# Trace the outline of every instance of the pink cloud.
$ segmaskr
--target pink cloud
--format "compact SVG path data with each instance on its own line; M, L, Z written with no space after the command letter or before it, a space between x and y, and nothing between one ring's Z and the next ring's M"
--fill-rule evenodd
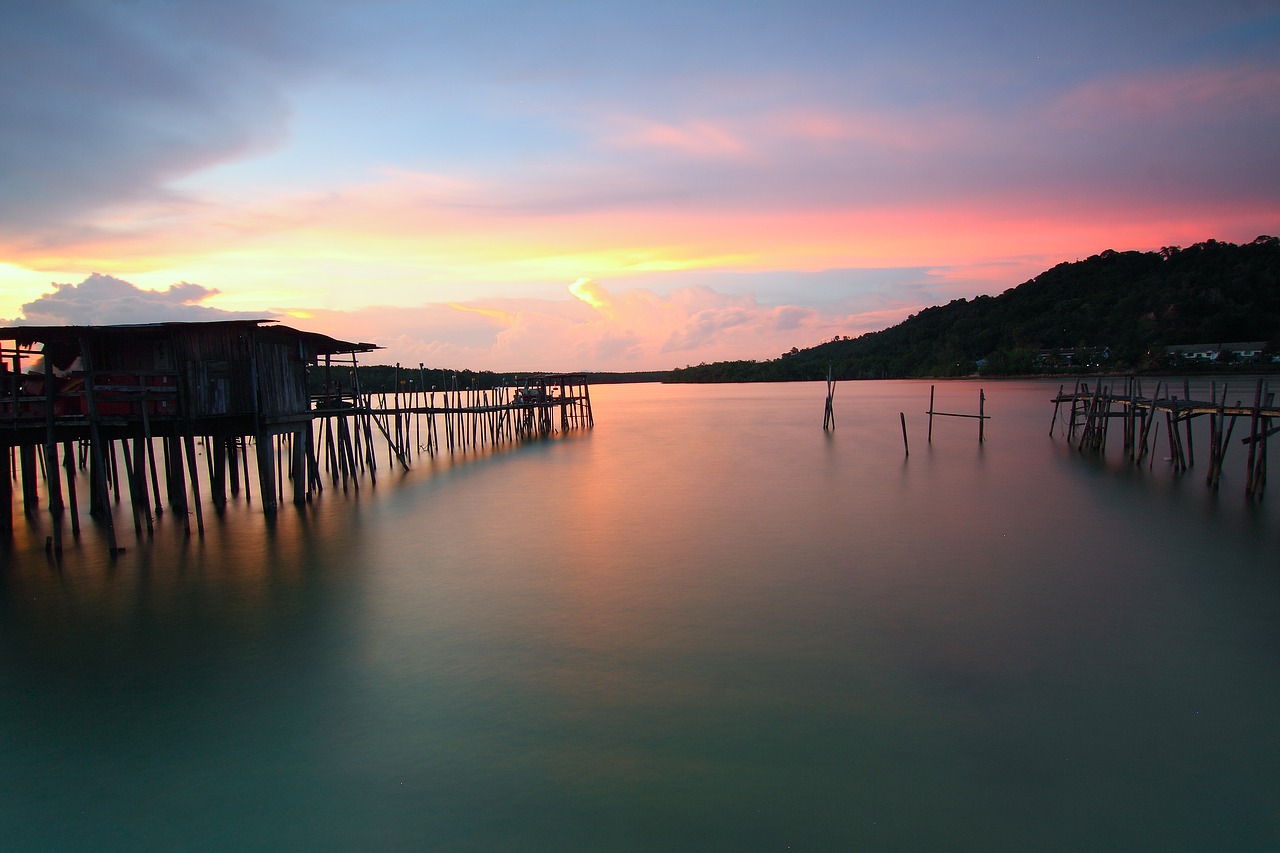
M480 300L467 304L371 307L350 311L308 310L306 319L295 321L298 326L344 338L376 341L385 349L366 358L370 362L457 368L465 367L509 372L529 370L662 370L706 361L771 358L795 346L813 345L837 335L853 335L899 321L921 306L908 305L889 311L854 313L792 305L761 305L753 296L723 294L702 286L681 287L664 296L638 287L614 293L593 281L590 288L597 305L566 294L566 299Z
M650 148L672 150L700 157L740 156L748 152L749 146L741 135L730 130L724 124L700 119L678 124L639 119L630 119L622 122L623 127L608 138L610 142L621 147Z
M820 144L843 143L856 143L900 151L918 151L938 146L944 139L950 144L971 132L962 121L939 112L927 117L885 112L863 111L836 112L820 109L801 109L780 112L768 116L765 120L780 140L788 143L798 141Z

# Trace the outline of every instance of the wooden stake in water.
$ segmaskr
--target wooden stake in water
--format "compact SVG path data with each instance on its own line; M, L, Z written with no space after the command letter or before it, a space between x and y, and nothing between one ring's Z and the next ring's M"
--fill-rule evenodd
M934 406L935 386L931 385L930 392L930 401L928 414L929 418L928 427L927 440L931 445L934 410Z
M835 384L833 377L832 366L829 364L827 380L827 392L824 415L824 431L835 428L835 424L833 405L833 400Z

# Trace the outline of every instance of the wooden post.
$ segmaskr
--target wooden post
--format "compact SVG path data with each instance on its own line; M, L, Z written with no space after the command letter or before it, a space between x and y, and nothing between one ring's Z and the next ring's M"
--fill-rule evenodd
M928 425L927 443L931 443L934 409L935 386L931 385L930 392L930 401L928 414L929 418Z
M144 403L142 407L142 419L145 442L146 460L139 456L137 465L141 468L145 464L149 466L150 481L154 498L155 510L157 514L163 513L163 502L159 486L153 439L148 412L148 406Z
M981 444L984 440L984 433L985 417L984 413L985 405L985 394L982 388L980 390L979 413L978 421L979 431L979 441Z
M400 383L400 363L397 362L395 366L395 372L393 376L393 405L395 412L395 424L394 431L396 448L399 452L402 447L402 422L400 414L401 406Z
M36 450L34 445L21 445L18 450L22 479L24 512L29 514L37 508L39 503L38 480L36 469Z
M131 502L136 506L136 513L145 518L148 534L153 532L153 519L151 511L145 468L145 456L144 439L140 436L134 436L134 453L130 454L128 448L128 442L124 443L125 452L126 470L129 477L129 483Z
M1271 417L1264 417L1262 423L1262 429L1260 433L1261 446L1258 458L1258 467L1255 477L1255 488L1257 496L1261 498L1265 488L1267 469L1267 455L1268 437L1275 431L1270 428ZM1273 395L1267 394L1266 406L1269 410L1274 405Z
M1187 415L1184 419L1186 438L1186 467L1194 466L1194 451L1192 421L1193 416L1189 411ZM1184 379L1184 400L1189 406L1191 403L1190 392L1188 379Z
M1220 406L1217 411L1209 415L1210 436L1208 473L1206 479L1206 485L1216 490L1215 478L1220 463L1221 443L1222 411ZM1212 385L1212 401L1216 403L1218 398L1216 387L1216 380Z
M904 412L900 412L900 420L904 445L904 454L909 456L909 449Z
M1258 378L1255 393L1255 399L1250 418L1249 449L1246 468L1246 496L1253 497L1255 493L1255 473L1258 444L1258 431L1263 389L1263 380Z
M55 378L52 365L47 357L45 363L45 403L46 425L45 453L46 465L46 480L48 487L48 503L51 514L58 517L64 508L61 487L54 416L55 400Z
M825 404L823 428L826 431L835 427L835 423L833 407L833 400L835 385L833 378L833 372L832 365L829 364L827 379L827 392Z
M1160 382L1158 382L1152 398L1149 402L1145 416L1139 454L1139 460L1148 453L1154 454L1155 437L1151 435L1151 429L1156 423L1156 403L1159 397L1160 389Z
M86 400L91 436L91 449L94 458L91 470L93 477L92 490L94 498L102 506L104 525L107 536L109 553L113 559L120 552L116 538L111 508L107 500L104 464L102 457L101 433L94 390L93 364L87 337L80 337L80 346L84 372Z
M0 541L6 543L11 542L13 529L12 508L12 488L11 447L6 441L0 444L0 505L4 505L4 509L0 516Z
M176 434L169 436L165 436L163 440L163 451L165 458L165 463L168 499L170 508L177 512L186 512L188 508L183 460L180 435Z
M226 441L227 448L228 482L231 498L238 497L240 490L240 439L236 436L227 436Z
M227 445L225 435L213 436L206 450L211 452L213 468L210 480L211 496L215 508L220 509L225 508L227 501Z
M135 536L140 538L142 528L141 521L142 517L137 486L136 474L127 440L122 442L124 452L126 475L129 481L131 512L135 530Z
M1077 425L1079 401L1081 381L1077 379L1073 392L1069 426L1067 434L1067 438L1069 442L1074 440L1074 436Z
M306 428L306 447L307 479L308 495L313 489L317 492L322 491L323 487L316 447L315 433L310 425Z
M264 514L273 515L277 506L277 502L273 472L270 435L264 432L259 433L255 438L256 451L259 477L259 486Z
M78 506L77 502L75 449L71 440L63 443L63 464L65 471L68 505L70 512L73 535L79 533Z
M187 466L190 474L192 497L199 535L204 534L204 529L199 478L199 467L196 458L194 435L189 431L184 438L186 450Z
M291 446L291 478L293 482L293 503L297 506L305 505L309 492L306 466L307 460L306 449L308 437L310 433L310 423L306 425L298 427L293 434L293 440Z
M1054 401L1054 409L1049 430L1049 436L1052 437L1054 428L1058 415L1060 405L1062 400L1064 385L1060 384L1058 394Z

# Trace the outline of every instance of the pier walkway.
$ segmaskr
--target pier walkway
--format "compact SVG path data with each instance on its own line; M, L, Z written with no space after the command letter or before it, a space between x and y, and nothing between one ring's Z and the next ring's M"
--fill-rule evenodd
M464 452L594 426L588 384L581 375L549 374L525 377L516 388L425 390L425 382L397 381L393 393L362 391L356 356L379 348L373 344L347 342L254 319L206 323L167 323L130 326L0 327L0 547L12 540L17 483L24 513L30 516L43 505L55 519L47 547L55 554L61 553L62 520L68 518L73 536L79 533L78 493L88 492L89 513L104 527L110 552L118 553L114 516L125 484L135 533L152 532L155 517L169 507L203 534L203 488L217 511L243 490L247 500L252 479L248 447L254 447L259 500L265 514L273 514L289 483L294 504L304 505L329 482L359 489L360 480L376 481L380 456L408 471L415 455ZM311 392L311 379L322 379L322 393ZM197 446L206 460L199 466Z

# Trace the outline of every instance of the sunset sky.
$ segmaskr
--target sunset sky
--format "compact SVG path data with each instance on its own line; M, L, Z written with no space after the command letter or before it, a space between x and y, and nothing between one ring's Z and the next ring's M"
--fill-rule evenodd
M771 358L790 348L886 327L927 305L1012 288L1052 265L1101 252L1280 234L1280 2L1058 2L560 2L259 0L0 3L0 322L85 323L259 317L387 347L371 361L502 370L661 369L732 358Z

